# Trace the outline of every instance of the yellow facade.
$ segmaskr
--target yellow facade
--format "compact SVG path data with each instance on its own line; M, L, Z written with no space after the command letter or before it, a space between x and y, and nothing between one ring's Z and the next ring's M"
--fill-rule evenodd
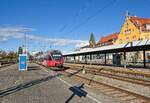
M150 32L141 32L140 37L141 40L148 39L150 39Z
M121 26L121 30L118 36L118 38L114 44L120 44L134 41L139 40L141 37L140 38L141 34L140 36L141 33L139 29L132 23L129 16L127 16L125 21L122 27Z

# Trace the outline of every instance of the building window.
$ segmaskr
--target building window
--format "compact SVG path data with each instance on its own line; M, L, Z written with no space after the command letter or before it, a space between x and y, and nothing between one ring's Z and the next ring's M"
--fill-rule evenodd
M127 29L126 31L125 29L125 34L130 34L131 33L131 29Z
M133 38L133 40L136 40L136 35L134 35Z
M150 24L146 24L146 30L150 30Z
M120 44L122 43L122 39L119 40Z
M127 42L129 39L129 37L126 37Z

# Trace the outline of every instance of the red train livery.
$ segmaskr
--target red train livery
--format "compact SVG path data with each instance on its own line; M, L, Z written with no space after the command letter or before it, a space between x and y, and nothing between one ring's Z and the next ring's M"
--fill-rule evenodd
M48 67L62 67L64 62L64 60L63 56L61 52L57 50L52 50L54 51L50 51L43 53L40 55L36 57L36 61L37 61L42 64Z

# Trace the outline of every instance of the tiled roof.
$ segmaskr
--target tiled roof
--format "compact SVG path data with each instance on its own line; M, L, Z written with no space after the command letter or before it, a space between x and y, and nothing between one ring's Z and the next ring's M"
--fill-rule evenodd
M103 37L102 37L98 43L104 43L110 41L108 40L117 39L119 34L120 33L114 33L107 36Z
M131 22L133 22L135 26L139 29L141 28L142 31L145 31L146 29L145 24L150 24L150 19L148 18L142 18L134 16L131 16L130 18Z

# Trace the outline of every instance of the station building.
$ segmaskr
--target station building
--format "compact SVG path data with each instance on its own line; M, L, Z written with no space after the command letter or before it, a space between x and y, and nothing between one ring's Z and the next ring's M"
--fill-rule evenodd
M96 44L97 46L98 47L110 45L116 45L116 46L120 44L131 43L131 46L133 41L134 41L150 39L150 18L145 18L134 16L130 16L127 11L125 20L121 28L120 32L111 34L104 37L100 38L99 42ZM127 56L128 60L126 60L130 62L132 61L136 61L134 60L135 58L137 62L143 61L143 53L139 51L137 52L131 52L127 53ZM147 51L146 56L148 61L149 59L150 61L150 51ZM113 56L108 56L111 57Z
M120 44L130 42L139 40L150 39L150 19L148 18L143 18L135 16L130 16L127 14L126 13L126 18L121 28L120 32L118 36L118 38L115 43L116 44Z
M98 47L110 45L113 45L114 43L114 41L115 43L118 38L119 33L116 32L116 33L111 34L107 36L100 38L99 42L95 45Z
M143 18L135 16L132 16L128 15L128 14L127 12L125 20L121 28L120 33L119 32L118 38L114 44L116 45L126 43L131 43L132 46L132 42L135 41L142 40L140 41L145 40L146 40L150 39L150 18ZM136 52L128 53L127 55L128 61L136 61L134 60L135 58L137 62L143 61L143 53L139 51L140 52ZM147 51L146 55L147 59L148 60L149 60L150 52L150 51Z
M100 39L97 43L95 47L96 48L111 45L116 45L116 46L120 44L131 43L132 46L132 42L137 41L142 41L148 39L150 39L150 18L143 18L135 16L130 16L127 11L123 25L122 24L120 32L113 33L108 35L101 38ZM143 61L143 53L142 51L139 51L135 52L130 52L126 53L126 55L128 63L132 63L131 64L135 62L142 63ZM108 63L112 63L113 57L114 54L107 54L107 56L106 58ZM150 61L150 51L147 51L146 54L146 60L149 61ZM81 50L88 50L93 49L88 45L86 46L81 48ZM93 55L92 58L100 58L95 55ZM120 53L121 55L124 53ZM122 58L121 56L120 58ZM103 56L102 57L103 59Z
M125 20L121 28L120 32L115 32L117 33L110 34L104 37L100 38L100 39L97 44L98 47L102 46L111 45L123 44L129 42L140 40L150 39L150 18L143 18L135 16L132 16L128 15L128 14L127 12Z

